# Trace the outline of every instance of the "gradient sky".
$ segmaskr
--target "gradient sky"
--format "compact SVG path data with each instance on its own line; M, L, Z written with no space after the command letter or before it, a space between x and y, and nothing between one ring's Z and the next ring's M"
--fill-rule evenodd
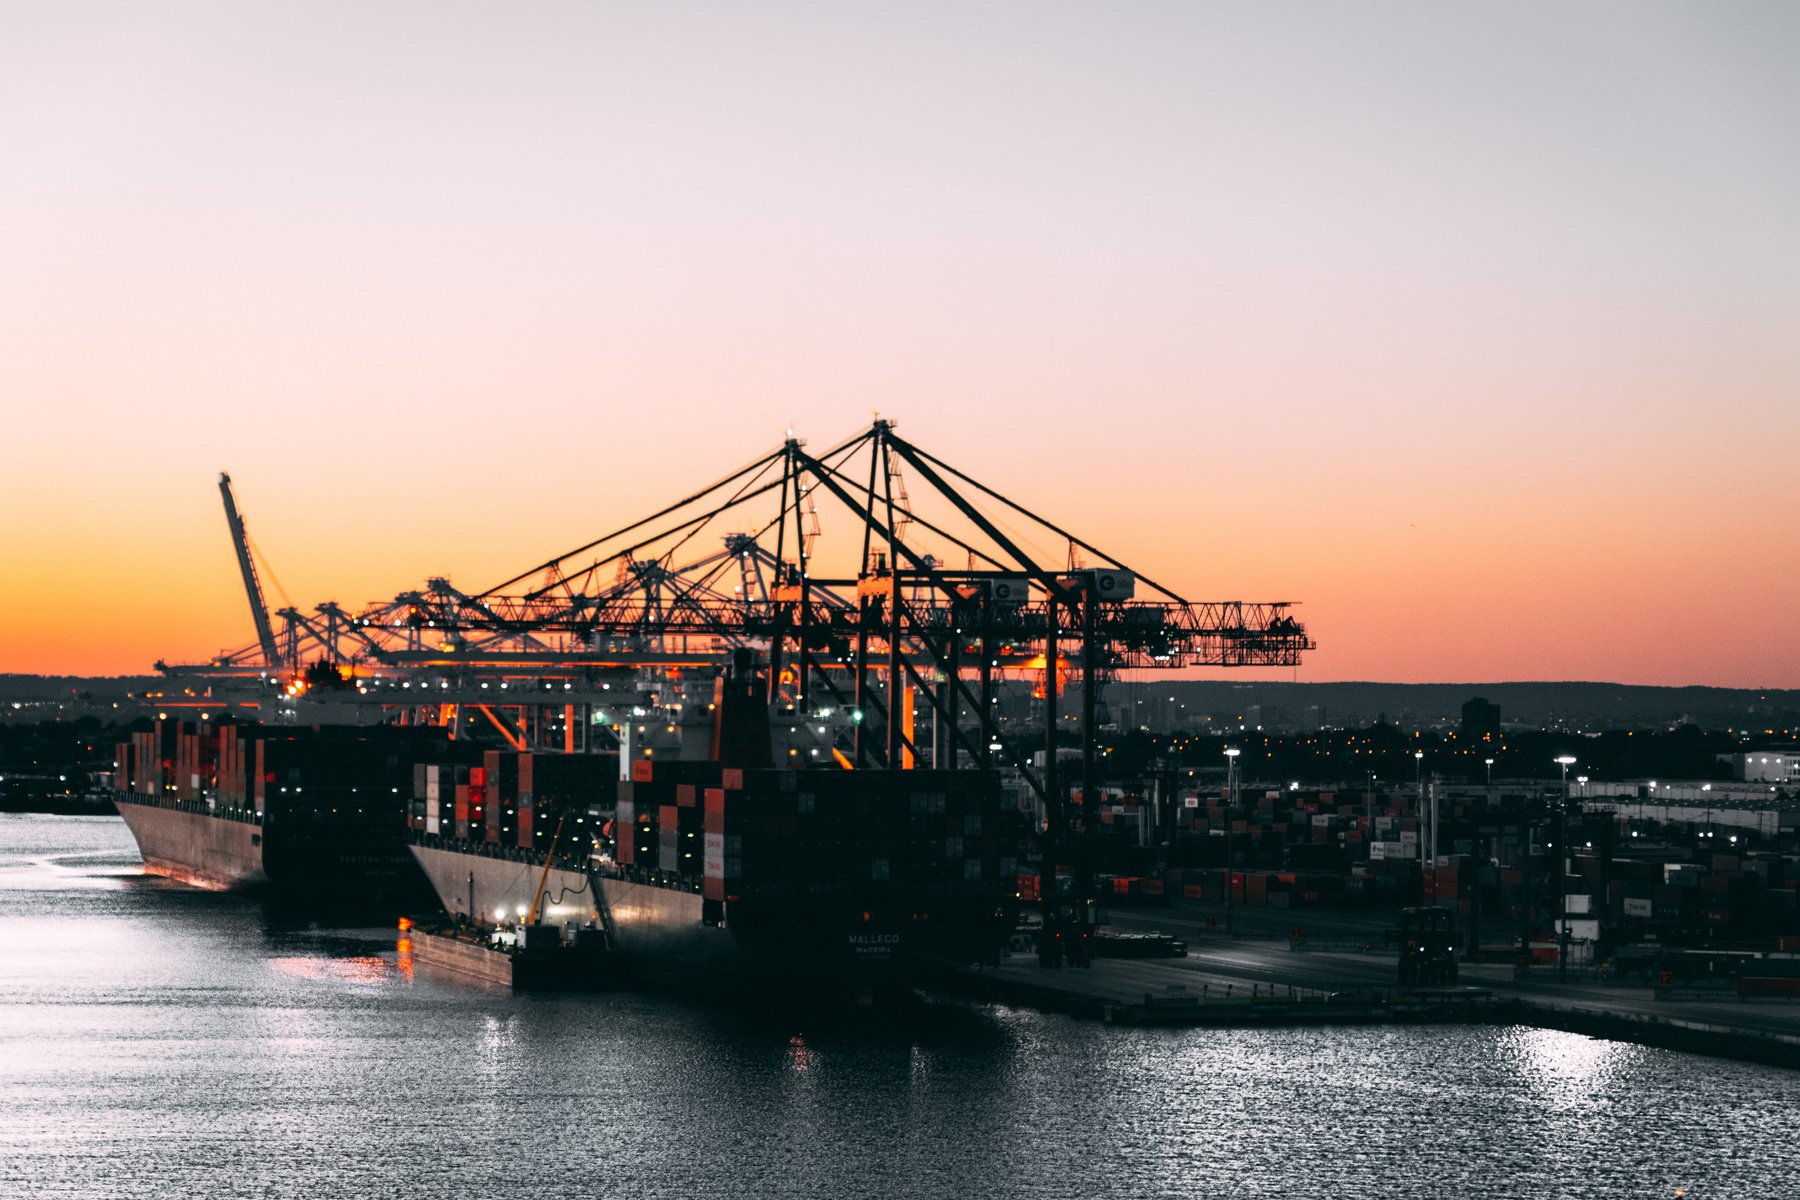
M1800 9L1790 5L1091 4L83 3L0 3L0 386L6 453L0 544L0 671L111 673L202 657L253 639L214 483L230 469L255 540L294 602L361 604L443 574L473 590L575 545L776 445L789 424L822 448L883 413L908 437L1197 598L1294 599L1320 644L1297 678L1398 680L1602 679L1651 684L1800 686L1800 487Z

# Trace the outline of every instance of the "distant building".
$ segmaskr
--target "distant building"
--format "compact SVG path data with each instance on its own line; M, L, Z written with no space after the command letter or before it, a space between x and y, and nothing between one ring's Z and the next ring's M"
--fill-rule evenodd
M1732 764L1734 779L1750 783L1782 783L1800 780L1800 753L1791 747L1739 753L1720 757L1728 760Z
M1498 736L1501 731L1501 710L1499 706L1480 697L1469 699L1461 708L1461 735L1463 739L1472 741L1491 736Z
M1276 733L1291 732L1295 727L1293 719L1287 710L1280 705L1257 704L1246 707L1244 715L1244 723L1252 729Z

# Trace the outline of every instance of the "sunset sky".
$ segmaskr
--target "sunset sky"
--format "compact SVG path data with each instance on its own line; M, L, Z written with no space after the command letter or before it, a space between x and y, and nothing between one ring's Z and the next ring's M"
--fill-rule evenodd
M277 602L363 604L442 574L477 591L747 462L793 429L822 449L883 414L907 437L1198 599L1293 599L1320 645L1293 679L1427 681L1595 679L1643 683L1800 687L1800 70L1800 7L1776 4L1131 4L83 3L0 3L0 381L6 453L0 544L0 671L123 673L206 656L254 639L214 485L229 469Z

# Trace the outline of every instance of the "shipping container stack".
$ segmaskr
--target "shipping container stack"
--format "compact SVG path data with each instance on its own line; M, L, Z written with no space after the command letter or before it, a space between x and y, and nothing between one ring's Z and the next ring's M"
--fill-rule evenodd
M995 776L975 771L828 771L724 768L712 762L633 763L633 779L620 785L615 824L617 862L636 875L724 902L745 899L933 902L1013 893L1019 866L1021 829L1011 817Z
M519 811L520 847L548 853L561 822L563 831L557 844L559 851L573 852L577 846L592 847L606 817L614 809L620 781L617 754L539 754L521 757Z
M1594 855L1578 855L1575 861L1574 885L1588 901L1584 910L1604 919L1616 942L1650 942L1697 945L1719 942L1756 942L1800 935L1800 916L1795 901L1800 892L1800 865L1792 857L1715 854L1703 863L1674 863L1616 858L1604 864Z
M413 793L416 762L441 755L448 744L441 731L426 729L335 727L270 727L230 719L157 722L114 748L119 764L114 787L145 802L239 819L266 817L274 810L305 816L329 814L399 822Z
M415 763L413 770L413 802L409 811L409 828L428 836L460 840L485 840L485 806L481 801L481 784L485 779L485 770L480 764L481 751L477 748L451 743L435 760Z
M617 756L612 754L566 754L471 748L450 743L440 761L416 763L414 767L410 828L425 835L489 846L492 852L519 850L549 852L560 820L566 819L558 852L572 852L582 838L591 846L595 822L612 809L617 783Z
M295 728L260 727L251 742L237 749L250 777L251 798L258 812L317 820L332 818L341 823L356 822L385 830L409 824L416 763L441 757L451 745L442 730L422 728L324 726Z
M177 801L173 792L180 723L160 719L147 729L132 732L129 741L115 745L115 759L122 764L114 779L115 790L137 797L140 803L148 801L163 806L173 807Z
M1449 909L1460 917L1550 928L1557 895L1553 863L1555 798L1542 792L1479 788L1443 788L1439 793L1438 858L1424 865L1420 843L1429 836L1414 787L1403 785L1387 790L1245 790L1228 822L1223 791L1187 790L1174 799L1174 838L1163 883L1168 895L1217 901L1224 897L1225 829L1233 831L1234 903L1280 907L1430 904ZM1800 866L1778 854L1716 855L1694 865L1613 855L1603 866L1599 853L1582 854L1564 890L1571 918L1602 922L1612 943L1648 938L1669 944L1764 940L1800 931ZM1604 846L1609 814L1574 811L1566 837L1572 842Z

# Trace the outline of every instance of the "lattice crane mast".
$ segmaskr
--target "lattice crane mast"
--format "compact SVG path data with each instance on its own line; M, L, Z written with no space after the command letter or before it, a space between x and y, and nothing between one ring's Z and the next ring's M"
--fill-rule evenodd
M218 483L243 582L254 620L258 644L266 666L273 668L280 664L276 641L251 551L245 525L236 505L229 474L221 472Z
M1293 665L1312 644L1286 602L1189 601L898 435L891 421L876 420L869 429L815 456L795 437L738 470L660 510L474 595L441 579L355 614L322 604L314 617L283 608L290 666L313 654L329 661L395 669L504 669L510 666L692 665L695 655L753 646L769 657L772 702L799 713L826 704L856 712L854 765L889 767L917 762L1012 761L1053 812L1061 791L1055 763L1057 681L1066 665L1082 682L1083 779L1091 784L1095 702L1102 683L1118 670ZM1045 768L1033 771L1020 747L998 736L991 716L995 671L1041 670L1045 677ZM221 481L266 664L281 662L229 487ZM851 537L830 560L820 554L821 501L849 517ZM917 746L906 711L920 696L939 719L930 755ZM1099 565L1081 569L1049 564L1033 534ZM922 538L969 564L950 569L915 543ZM723 548L696 556L688 547L698 539ZM248 649L217 660L222 667L246 662ZM975 737L963 730L964 713L974 718Z

